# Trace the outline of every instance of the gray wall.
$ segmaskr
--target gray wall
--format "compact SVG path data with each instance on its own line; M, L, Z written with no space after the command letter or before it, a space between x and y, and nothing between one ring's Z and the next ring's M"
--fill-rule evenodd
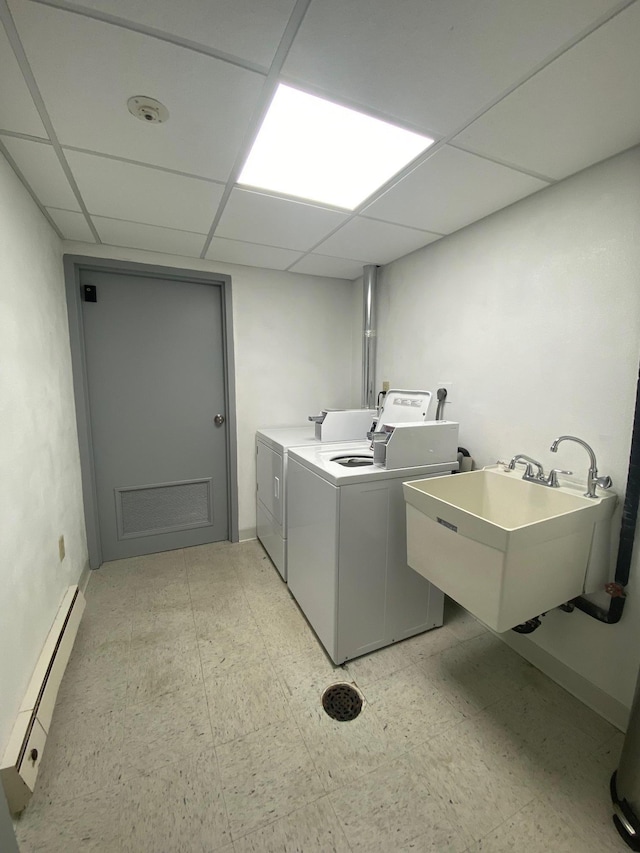
M640 149L633 149L542 191L455 234L391 264L381 272L378 377L398 386L435 388L443 380L454 384L446 417L460 421L460 439L481 466L525 452L539 459L546 466L572 469L584 482L589 459L581 448L564 443L556 456L548 452L551 441L563 432L580 436L595 448L601 473L612 475L617 493L624 496L640 349ZM575 676L593 686L592 704L612 699L607 714L620 722L631 702L640 655L640 587L636 552L624 621L618 626L605 626L581 613L550 612L534 636L517 639L544 652L559 665L554 675L567 683Z
M0 156L0 377L0 562L0 688L0 750L5 744L34 667L67 586L76 583L87 561L66 307L65 303L61 243L5 160ZM66 558L59 562L58 536L65 536Z

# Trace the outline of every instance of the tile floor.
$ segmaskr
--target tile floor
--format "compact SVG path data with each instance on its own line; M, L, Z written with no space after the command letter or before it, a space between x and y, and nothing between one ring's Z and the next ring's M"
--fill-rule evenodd
M446 626L340 667L333 667L258 542L224 543L107 564L90 577L87 608L61 690L34 798L15 826L21 852L72 853L79 851L150 853L315 853L443 853L575 852L628 850L611 825L607 784L623 742L620 733L524 661L458 607L447 607ZM367 700L361 716L350 723L334 722L321 709L319 695L328 684L342 680L355 681Z

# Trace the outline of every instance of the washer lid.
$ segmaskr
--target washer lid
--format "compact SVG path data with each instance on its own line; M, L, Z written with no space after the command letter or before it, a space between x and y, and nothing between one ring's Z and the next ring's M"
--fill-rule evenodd
M430 391L390 389L386 395L376 429L378 431L382 430L383 425L390 423L397 424L423 421L427 421L427 414L432 395Z

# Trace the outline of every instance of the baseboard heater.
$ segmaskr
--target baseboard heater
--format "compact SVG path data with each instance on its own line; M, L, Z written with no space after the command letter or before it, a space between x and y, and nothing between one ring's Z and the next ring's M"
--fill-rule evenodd
M69 659L85 605L85 599L78 586L71 586L65 594L34 671L11 734L0 768L0 775L11 813L19 813L26 807L33 792L60 684Z

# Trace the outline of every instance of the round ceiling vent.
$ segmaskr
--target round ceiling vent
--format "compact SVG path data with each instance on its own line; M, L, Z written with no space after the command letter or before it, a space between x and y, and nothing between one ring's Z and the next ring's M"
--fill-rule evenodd
M154 98L139 95L129 98L127 102L128 109L130 113L140 120L150 124L162 123L168 120L169 113L166 107Z

